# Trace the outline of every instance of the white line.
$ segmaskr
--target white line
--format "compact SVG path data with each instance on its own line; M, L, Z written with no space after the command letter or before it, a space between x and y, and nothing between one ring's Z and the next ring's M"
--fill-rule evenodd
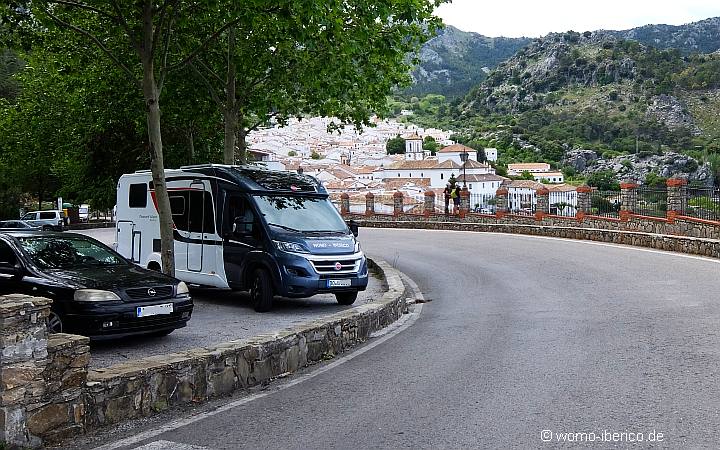
M517 233L508 233L481 231L453 230L440 230L418 229L431 232L443 232L460 233L478 235L484 235L488 234L506 236L521 238L537 239L556 240L573 243L610 247L621 249L631 250L692 259L716 263L720 263L720 259L706 256L694 255L667 250L660 250L623 244L607 243L588 240L546 236L541 236ZM400 231L401 230L406 231L405 229L391 228L375 228L383 231L394 230Z
M274 387L267 391L251 395L204 413L191 417L174 421L155 429L144 432L134 436L98 447L93 450L114 450L124 447L130 446L155 437L162 434L194 423L265 397L292 387L313 378L353 359L376 347L413 325L422 311L422 304L417 304L412 312L401 317L398 322L403 321L395 330L369 343L360 349L339 358L330 363L307 374L298 377L284 384ZM422 293L415 293L421 297Z

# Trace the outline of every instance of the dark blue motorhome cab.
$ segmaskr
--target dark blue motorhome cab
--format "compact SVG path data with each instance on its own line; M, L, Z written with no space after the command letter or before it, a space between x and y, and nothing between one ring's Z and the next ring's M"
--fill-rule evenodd
M203 165L165 171L175 229L176 277L189 283L249 291L256 311L268 311L272 306L273 296L306 297L321 293L333 293L340 304L348 305L354 303L358 292L367 289L368 271L366 259L356 239L357 227L347 225L330 201L324 187L313 177L288 172L272 171L246 166ZM118 252L146 267L159 268L159 230L152 183L149 172L122 175L118 187L118 219L117 232Z

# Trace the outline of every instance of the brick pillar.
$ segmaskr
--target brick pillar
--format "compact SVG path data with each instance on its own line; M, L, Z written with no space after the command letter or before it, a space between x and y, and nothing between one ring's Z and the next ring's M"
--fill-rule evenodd
M591 200L591 195L592 189L586 185L581 185L576 190L577 194L576 205L576 218L580 221L584 220L584 216L590 212L592 207Z
M620 183L621 193L621 204L620 219L624 221L629 220L629 215L637 210L637 191L638 185L632 181Z
M350 210L349 195L346 193L342 193L340 198L341 214L344 215L348 214Z
M496 192L496 217L501 218L507 215L509 207L508 204L508 190L504 187L500 187Z
M27 425L28 417L28 408L41 404L46 392L46 385L43 374L48 364L48 340L45 322L50 310L51 300L21 295L0 296L0 441L11 447L38 447L42 445L40 438L32 434Z
M687 185L687 180L683 178L672 178L667 180L667 219L672 222L674 221L677 216L685 214L687 207L688 200Z
M374 194L370 192L368 192L365 197L366 201L366 204L365 213L367 216L371 216L375 214L375 203Z
M404 202L404 198L402 192L398 191L396 191L393 195L393 214L396 216L402 214L404 210L403 208Z
M545 216L549 215L550 210L549 197L549 190L545 187L536 189L536 205L535 216L536 220L542 220Z
M430 190L426 190L424 194L424 215L427 217L435 213L435 199L436 197L434 191Z
M470 194L466 186L460 192L460 209L459 214L461 218L464 218L470 209Z

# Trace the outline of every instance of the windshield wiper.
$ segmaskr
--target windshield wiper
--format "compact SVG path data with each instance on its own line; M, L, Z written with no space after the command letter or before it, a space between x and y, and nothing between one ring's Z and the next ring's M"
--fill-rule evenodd
M290 231L298 233L302 233L304 231L302 230L301 230L286 226L278 224L272 223L268 223L268 225L274 226Z

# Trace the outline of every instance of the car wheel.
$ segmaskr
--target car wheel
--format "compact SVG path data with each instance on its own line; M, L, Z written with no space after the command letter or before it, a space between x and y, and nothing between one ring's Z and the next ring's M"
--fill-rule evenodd
M56 312L51 310L46 320L47 329L49 333L64 333L64 325L61 316Z
M269 275L266 270L258 268L253 271L252 281L250 293L251 298L254 309L258 312L267 312L272 308L273 298L274 295Z
M358 294L357 290L353 292L341 292L335 294L337 302L342 305L352 305L356 301Z

